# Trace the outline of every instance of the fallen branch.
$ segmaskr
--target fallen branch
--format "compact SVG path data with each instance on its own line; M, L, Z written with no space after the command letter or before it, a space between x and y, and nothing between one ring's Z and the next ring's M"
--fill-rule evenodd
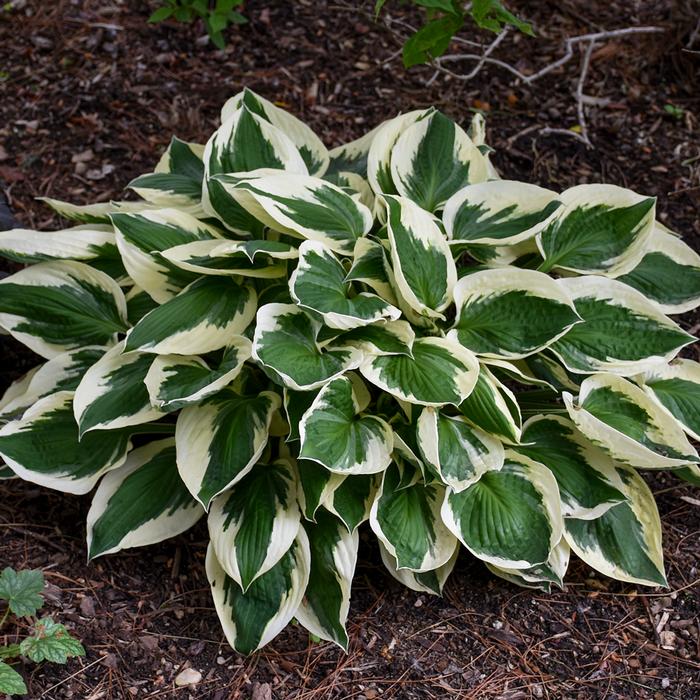
M589 147L593 146L588 133L585 106L598 104L599 100L584 93L584 87L589 70L593 51L599 43L612 39L642 34L660 33L666 31L660 26L641 26L589 33L567 38L564 43L564 55L533 73L527 74L510 64L491 55L507 36L508 28L501 31L493 41L486 45L454 36L453 40L456 44L479 48L480 52L461 53L449 54L435 58L431 64L436 70L426 83L430 86L441 73L448 75L457 80L466 82L475 78L486 65L493 65L509 72L525 85L531 85L546 75L568 63L574 56L577 45L586 44L582 55L580 71L576 86L575 95L580 133L566 129L547 128L539 130L541 135L564 134L577 139ZM387 16L385 22L390 31L396 33L391 25L397 25L414 33L415 29L407 22ZM473 61L477 63L469 72L461 73L446 67L450 64Z

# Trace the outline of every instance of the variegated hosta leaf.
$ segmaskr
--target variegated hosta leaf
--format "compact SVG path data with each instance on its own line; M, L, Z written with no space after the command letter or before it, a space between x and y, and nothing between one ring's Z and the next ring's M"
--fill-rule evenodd
M412 352L412 347L415 340L415 332L409 323L403 320L382 322L356 328L339 336L336 340L353 347L357 347L369 355L394 355L398 354L410 356Z
M558 482L563 516L584 519L596 518L616 504L624 500L623 487L612 459L600 448L596 447L579 432L571 421L558 415L535 415L525 423L520 444L517 451L549 468Z
M348 143L335 147L329 151L330 161L328 168L324 175L327 179L337 174L351 172L366 177L368 169L368 157L370 148L376 135L382 127L383 128L385 121L361 137Z
M360 366L360 372L371 383L398 398L410 403L431 406L438 406L446 404L459 405L474 389L479 373L479 366L475 356L468 350L457 343L446 338L433 337L417 338L411 348L411 357L403 354L367 357Z
M77 387L86 371L104 354L106 348L99 346L87 346L82 348L70 351L57 356L33 370L25 383L14 385L11 391L6 392L0 404L0 419L10 417L20 417L22 413L40 399L59 391L74 391Z
M391 157L393 148L399 138L409 126L425 115L429 114L432 110L415 110L386 121L377 128L370 146L367 157L367 176L371 186L376 194L396 194L397 190L392 179L391 166Z
M479 372L477 381L472 391L459 406L460 412L472 423L488 433L499 436L509 442L516 443L520 442L522 420L518 403L513 392L493 375L486 366L482 365Z
M204 159L206 176L210 177L214 175L247 172L263 168L279 169L298 174L307 174L308 170L297 148L289 137L266 119L253 112L245 104L228 113L220 128L212 136L205 146Z
M643 257L654 226L656 200L613 185L586 184L573 187L563 192L559 198L563 205L546 228L537 235L537 243L545 262L540 269L547 270L557 268L580 273L597 273L623 274L633 269Z
M218 561L224 570L245 592L255 580L276 565L290 548L299 530L301 517L297 503L297 481L294 469L290 463L281 460L272 464L258 464L231 488L218 496L212 501L208 521L211 542Z
M450 119L438 111L433 111L404 130L391 151L391 176L398 193L414 202L424 209L431 212L442 207L453 194L466 185L485 181L487 177L487 166L485 158L464 131Z
M381 474L359 475L344 475L333 473L323 488L320 503L329 511L338 517L343 523L349 532L353 532L363 523L369 519L371 508L376 496L381 480ZM316 485L320 484L319 478ZM304 460L300 460L303 462L309 464Z
M502 568L486 562L487 568L496 575L510 582L523 587L543 590L550 593L552 583L563 589L563 579L569 564L571 550L563 536L557 545L553 548L547 561L525 569L512 569Z
M23 229L12 229L0 232L0 256L24 264L28 264L60 259L83 260L90 260L103 257L110 258L119 258L112 226L93 224L78 226L62 230L49 232Z
M390 464L393 447L393 433L391 427L380 417L360 414L361 409L350 378L340 377L326 384L317 395L310 407L304 414L299 425L301 443L300 458L316 461L331 471L346 474L370 474L383 471Z
M264 240L234 241L213 239L196 241L174 247L163 252L163 257L184 270L205 275L238 275L257 278L272 278L285 276L287 271L284 260L298 258L298 250L288 243Z
M148 293L134 285L125 295L127 306L127 318L130 325L134 325L149 312L159 305Z
M652 586L666 586L661 537L661 524L654 497L644 480L632 469L619 468L618 472L623 483L626 500L608 510L595 520L565 519L565 536L573 551L592 568L615 579Z
M385 566L392 577L410 589L419 592L440 596L447 580L453 569L459 554L459 547L456 547L452 556L445 564L433 570L422 572L416 572L403 568L398 568L396 558L391 555L383 544L379 540L380 555Z
M217 366L213 368L199 356L167 355L159 355L153 361L144 380L152 405L164 411L173 411L188 405L194 404L226 387L239 375L244 363L251 355L251 342L245 337L232 337L229 341Z
M665 469L685 466L700 461L696 452L689 442L678 422L673 418L640 388L623 378L608 374L597 374L587 378L582 384L577 402L570 393L564 392L562 396L570 416L581 432L589 439L606 450L614 459L634 467L652 469Z
M507 450L503 467L498 471L488 471L476 482L460 493L447 490L441 512L444 523L476 557L501 568L510 569L526 569L547 562L553 549L561 539L563 527L558 487L553 475L544 465Z
M148 313L127 334L125 351L139 350L150 353L186 355L211 352L226 346L233 336L242 334L254 318L257 308L257 298L254 288L225 277L204 277L194 282L173 298Z
M656 222L646 253L636 267L617 279L638 290L646 297L656 302L665 314L680 314L691 310L700 305L700 255L662 225Z
M211 542L207 552L206 569L216 610L228 643L239 653L249 654L270 642L291 620L301 603L309 580L310 564L310 555L308 539L302 527L293 544L276 565L255 580L245 593L233 579L227 576L217 559Z
M455 193L446 203L442 219L451 244L461 244L465 243L495 246L513 245L533 237L547 226L553 214L561 206L556 193L534 185L508 180L494 180L467 186Z
M0 417L13 411L7 411L8 406L15 404L19 406L19 410L23 410L17 400L26 394L33 378L44 365L40 365L33 368L12 382L4 391L0 400Z
M458 540L445 526L440 516L440 508L445 492L444 488L436 484L428 485L418 481L401 489L402 476L400 467L393 463L385 472L381 487L372 507L369 520L372 529L391 555L397 560L398 568L419 572L431 571L440 567L450 560L458 546Z
M154 171L136 178L129 183L129 188L135 191L137 195L158 207L176 207L200 204L204 169L203 159L204 145L189 143L173 137L166 151L161 158Z
M464 418L444 415L437 409L425 407L417 422L417 440L421 455L436 471L446 485L456 492L462 491L476 481L487 471L500 469L504 460L504 449L502 443L491 435L477 428L472 427Z
M163 411L152 405L144 380L153 360L153 356L147 353L135 352L124 352L124 341L107 352L93 365L85 373L76 390L73 405L75 418L80 427L81 436L92 430L110 430L147 423L156 420L163 415Z
M182 533L196 523L204 513L200 504L194 500L180 478L176 465L175 443L173 437L150 443L131 452L125 463L117 469L110 471L101 481L93 498L87 518L87 539L88 555L90 559L129 548L153 544Z
M315 177L300 175L292 176L274 173L239 181L234 186L222 180L223 187L252 215L274 230L321 242L335 252L347 255L352 254L356 240L369 232L373 223L372 214L368 208L354 199L339 187Z
M548 275L532 270L516 270L509 268L477 271L461 278L455 287L454 294L457 316L454 328L449 335L473 352L491 357L520 358L541 350L563 335L580 320L567 293Z
M298 621L310 632L321 638L334 642L346 651L349 642L345 626L349 610L352 580L356 565L359 542L358 531L349 532L341 521L333 515L324 511L319 511L314 525L305 525L310 547L310 572L308 584L301 603L295 614Z
M110 345L116 340L116 334L126 330L126 302L121 289L109 276L83 263L65 260L40 263L24 269L0 281L0 325L19 341L43 357L50 359L68 350L87 345Z
M265 390L255 397L241 397L228 388L196 405L187 407L179 414L176 428L177 462L181 477L194 497L208 509L212 499L242 479L258 461L268 441L268 433L273 414L282 405L278 395Z
M435 218L409 199L387 195L383 198L388 208L388 232L391 249L391 256L397 289L410 308L422 315L444 319L441 313L451 302L453 289L457 281L456 267L446 239Z
M305 391L321 387L330 380L341 375L346 371L358 367L362 359L362 352L356 348L327 346L323 349L316 340L321 324L317 321L308 317L300 308L293 304L281 304L273 303L260 307L258 311L253 346L253 357L277 376L290 389Z
M254 114L276 127L286 135L297 148L310 174L319 177L323 176L328 167L329 161L329 153L317 135L303 122L289 112L278 107L268 100L246 88L228 100L224 105L221 111L221 119L224 123L234 112L244 106Z
M169 261L161 254L165 251L179 245L205 239L220 238L221 234L218 230L179 209L159 209L132 214L116 213L110 217L115 228L117 245L127 271L136 284L159 303L164 303L196 279L197 275L183 270Z
M79 439L78 427L73 414L73 391L61 391L40 399L19 418L8 423L0 428L0 456L18 476L27 481L72 494L84 494L92 489L102 474L123 464L131 445L127 433L123 431L88 434Z
M377 295L365 292L354 295L350 285L345 280L346 272L342 265L330 249L318 241L304 241L299 249L299 262L289 281L290 293L299 306L320 314L326 326L336 329L346 330L383 320L397 320L401 314L400 310L385 301Z
M299 478L299 502L303 515L306 520L314 521L317 510L324 502L327 496L332 493L333 487L337 485L343 477L332 473L316 462L300 459L297 463Z
M648 371L638 378L642 382L641 386L649 396L679 422L687 433L694 439L700 441L700 364L689 359L677 358L668 365L664 366L658 366Z
M627 377L650 369L673 358L681 348L695 341L694 337L688 334L661 312L656 304L648 300L639 292L621 282L600 276L583 276L557 280L559 285L570 295L583 322L574 326L550 347L570 372L589 374L602 371Z
M63 218L81 224L110 224L110 215L117 212L127 213L134 212L140 212L152 208L150 203L143 201L114 201L82 205L77 205L63 201L46 197L37 197Z
M396 296L391 283L391 272L385 249L379 242L370 238L364 237L357 240L355 245L352 264L345 277L345 282L359 282L367 285L386 301L394 305L397 303Z

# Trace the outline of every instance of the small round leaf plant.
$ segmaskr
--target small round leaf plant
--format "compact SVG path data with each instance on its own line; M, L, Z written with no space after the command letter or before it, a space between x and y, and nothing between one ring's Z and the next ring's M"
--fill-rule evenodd
M672 470L680 477L699 484L698 455L688 438L700 439L700 364L676 356L695 339L668 317L700 305L700 257L655 219L655 199L612 185L586 184L560 193L499 177L490 162L481 117L467 131L435 109L412 111L385 122L359 139L329 151L304 123L247 89L224 104L220 126L204 146L173 139L154 171L129 183L141 200L79 206L48 199L47 204L75 225L56 232L16 230L0 234L0 254L29 266L0 281L0 326L46 360L12 385L0 401L2 473L72 494L94 493L86 522L90 558L178 535L206 516L211 539L205 564L216 608L229 644L244 654L263 647L294 618L313 634L348 648L346 626L361 525L368 521L389 573L411 589L439 595L462 546L495 574L519 585L545 589L562 584L571 552L605 575L636 584L665 585L660 522L653 496L637 470Z

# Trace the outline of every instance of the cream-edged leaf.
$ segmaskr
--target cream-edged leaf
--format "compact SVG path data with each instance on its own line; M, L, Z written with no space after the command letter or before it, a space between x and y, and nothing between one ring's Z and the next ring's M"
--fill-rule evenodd
M443 318L441 312L451 303L453 290L457 280L456 267L446 239L435 218L409 199L386 195L384 199L388 209L388 231L395 282L402 297L414 311L421 315Z
M401 489L402 476L400 467L392 463L385 472L381 487L375 499L370 515L370 526L391 555L397 560L398 568L419 572L431 571L440 567L451 559L458 544L456 537L447 529L440 516L440 508L445 492L444 487L436 484L426 485L419 480Z
M611 508L598 518L593 520L565 519L565 537L572 549L587 565L606 575L619 580L651 586L667 586L664 570L661 523L653 494L642 478L632 469L619 468L618 472L623 484L625 501Z
M0 231L0 257L4 257L19 263L28 264L60 259L86 261L101 257L118 258L114 233L111 226L93 224L91 225L82 225L62 230L49 232L15 228L5 231Z
M308 317L297 305L272 303L262 306L258 311L253 346L253 357L272 372L288 388L300 391L306 391L323 386L330 380L341 375L346 371L358 367L362 359L362 351L356 348L327 346L322 348L316 340L322 324Z
M396 558L388 552L387 548L379 541L380 554L385 567L392 577L410 589L419 592L440 596L447 580L453 569L459 554L459 547L456 547L452 556L445 564L433 570L422 572L415 572L408 569L398 567Z
M244 106L254 114L273 125L287 136L298 150L310 174L319 177L323 176L329 165L329 153L317 135L306 124L289 112L277 106L268 100L246 88L228 100L221 109L221 119L224 123L234 112Z
M481 365L476 383L472 391L462 402L459 407L460 412L474 425L480 428L487 433L495 435L511 443L519 443L521 434L522 420L520 409L515 395L507 386L497 379L485 365Z
M459 493L447 490L441 512L444 523L477 558L505 569L527 569L547 561L562 535L563 526L557 481L544 465L507 450L503 467L497 471L487 471L478 481Z
M466 185L485 181L488 177L486 160L464 130L439 111L433 111L403 130L391 151L391 178L399 194L413 201L422 208L430 212L443 207L446 201L456 192Z
M299 248L299 262L289 281L290 293L298 305L321 315L326 326L336 329L347 330L383 320L397 320L401 314L400 310L376 295L368 292L353 293L351 285L345 281L346 273L342 265L330 249L318 241L304 241Z
M176 296L146 314L128 333L125 346L126 351L138 350L151 353L187 355L212 352L226 346L233 336L242 334L254 318L257 308L257 297L253 286L243 285L228 277L204 277L192 283Z
M446 232L451 244L471 244L501 246L510 246L531 238L548 225L549 221L561 204L555 192L534 185L510 180L494 180L470 185L455 192L446 203L442 217Z
M82 494L89 492L104 473L121 465L124 461L131 446L127 433L123 431L89 434L80 439L78 426L73 415L73 391L61 391L40 399L19 418L0 427L0 456L15 473L24 480L67 493Z
M50 359L66 351L87 345L109 345L115 342L117 333L126 331L126 301L118 284L107 275L83 263L68 260L39 263L0 280L0 325L19 341L45 358Z
M416 339L411 348L412 356L402 355L368 356L360 366L360 372L369 382L399 399L414 404L433 406L448 404L459 405L474 390L479 374L479 366L475 356L468 350L457 343L446 338L427 337Z
M218 561L212 543L207 550L206 569L216 610L228 643L239 653L249 654L267 644L290 622L300 605L309 580L310 556L308 539L303 529L300 529L296 540L276 565L255 580L245 593L232 578L228 577Z
M229 340L218 365L212 367L203 359L197 356L169 355L159 355L153 361L144 379L152 405L166 411L173 411L188 405L194 404L226 387L239 375L244 363L251 355L251 343L246 337L234 337Z
M443 482L455 492L462 491L480 478L487 471L500 469L504 461L504 449L502 443L492 435L472 426L462 416L453 417L442 414L437 408L425 407L417 420L417 443L422 457L440 476Z
M295 614L298 621L310 632L321 638L334 642L347 651L349 641L345 626L349 610L352 580L356 565L359 542L358 531L348 531L343 523L335 516L324 511L319 511L314 525L305 525L310 547L310 574L305 594L300 605Z
M609 374L597 374L589 377L582 383L577 400L568 392L562 394L567 409L572 420L587 438L604 449L616 460L634 467L650 469L678 468L700 461L696 452L685 435L680 424L639 387L620 377Z
M275 230L323 243L335 252L347 255L352 254L356 240L367 234L372 227L373 217L369 209L349 195L341 188L315 177L300 175L292 177L282 174L264 174L259 177L243 179L232 185L222 180L222 185L250 214Z
M153 360L153 355L139 352L125 352L123 341L103 355L83 376L76 390L73 405L75 418L80 427L81 436L92 430L112 430L146 423L156 420L163 415L163 411L152 405L144 380Z
M162 256L181 269L203 275L237 275L256 278L273 278L286 275L285 260L298 258L298 249L287 243L264 240L236 241L212 239L195 241L164 250Z
M600 276L582 276L561 279L556 281L573 300L577 312L583 321L573 326L566 334L551 345L551 349L570 371L583 374L607 372L624 376L630 376L647 370L672 359L682 347L692 343L695 339L662 313L656 304L648 300L639 292L621 282Z
M295 471L291 464L283 460L270 464L258 464L229 490L222 493L212 501L208 519L210 538L219 563L226 572L245 592L255 580L276 565L290 548L298 533L301 517L297 501L297 479Z
M132 214L116 213L110 217L115 228L117 245L127 272L137 285L159 303L164 303L197 278L195 274L181 269L166 259L162 253L168 249L194 241L220 238L221 234L216 228L179 209L167 208Z
M647 250L639 263L630 271L618 278L622 282L638 290L646 297L657 303L662 311L667 314L677 314L689 311L700 305L700 255L662 225L656 221Z
M86 346L75 350L72 350L57 356L25 375L26 381L13 385L5 394L0 402L0 419L6 419L10 417L20 417L22 413L40 399L59 391L75 391L86 371L103 355L107 348L100 346Z
M637 378L645 392L660 406L680 423L688 435L694 439L700 441L700 364L692 360L681 358L677 358L666 365L660 365Z
M548 271L555 268L581 273L600 273L623 274L633 269L643 257L654 227L656 199L652 197L645 197L625 188L604 184L584 184L565 190L559 197L562 204L546 228L537 234L537 243L545 264L540 269Z
M270 423L274 413L281 407L281 400L277 394L265 390L254 397L239 396L229 388L205 399L201 403L184 408L179 415L176 426L177 465L182 479L194 497L208 509L213 498L238 482L249 472L258 461L268 441Z
M461 278L454 288L454 295L457 312L454 328L448 335L475 353L495 358L518 359L542 350L562 336L580 319L568 294L555 281L545 274L537 271L505 268L478 271Z
M301 419L299 426L300 440L300 458L318 462L331 471L346 474L371 474L383 471L390 464L393 447L393 433L391 428L382 418L362 414L359 402L351 380L347 377L339 377L329 382L323 387Z
M200 504L194 500L180 478L176 466L174 438L152 442L132 451L123 465L107 474L100 483L93 498L87 517L87 542L88 554L91 559L95 557L129 548L153 544L182 533L196 523L204 513Z
M594 445L580 433L570 420L555 414L534 416L525 423L520 444L517 448L518 452L548 467L558 482L563 516L584 519L594 519L624 499L623 485L617 472L615 462L602 450Z

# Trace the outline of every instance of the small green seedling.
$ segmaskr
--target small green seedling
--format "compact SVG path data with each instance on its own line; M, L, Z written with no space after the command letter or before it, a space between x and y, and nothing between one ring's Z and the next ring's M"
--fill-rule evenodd
M0 692L12 695L21 695L29 692L21 675L8 662L23 657L35 662L49 661L65 664L68 658L85 655L85 650L79 641L72 637L64 625L57 623L49 616L36 619L36 613L43 607L44 601L41 593L44 587L44 577L42 572L38 570L16 571L9 566L0 573L0 600L8 604L0 619L0 631L5 626L11 613L14 615L17 634L21 641L0 646ZM26 636L21 635L27 628L30 633ZM22 618L28 618L31 624L27 625Z

